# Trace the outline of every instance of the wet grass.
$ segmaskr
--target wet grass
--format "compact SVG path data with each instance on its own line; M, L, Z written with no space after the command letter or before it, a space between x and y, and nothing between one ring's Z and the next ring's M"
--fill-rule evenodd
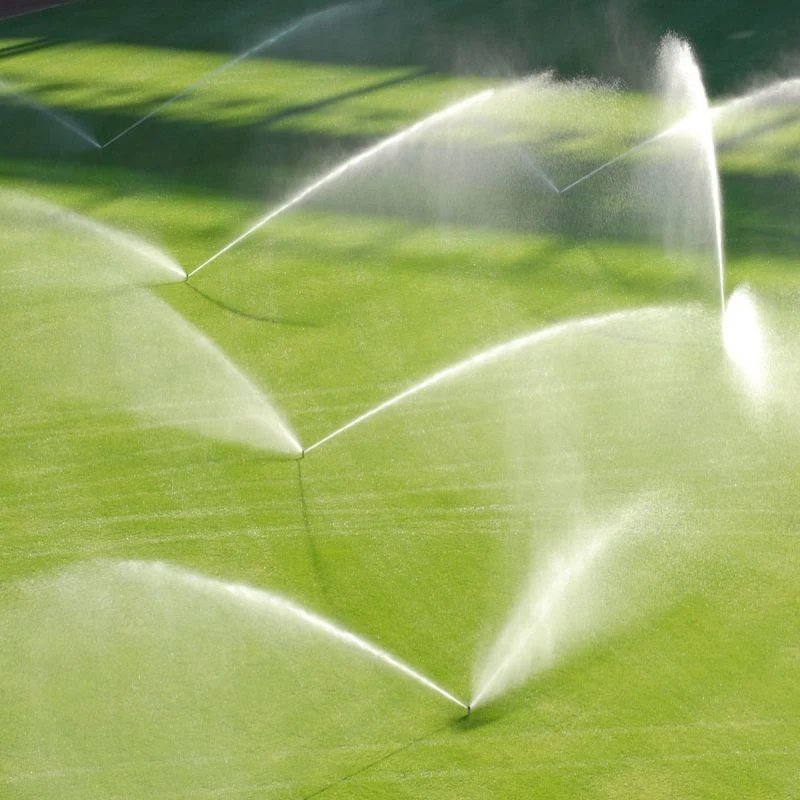
M254 236L186 284L124 289L129 319L161 297L269 394L306 446L416 381L489 346L572 318L651 306L696 304L692 317L668 315L656 325L639 318L590 336L570 335L427 392L319 448L296 463L154 423L129 409L86 403L72 343L91 348L133 341L112 317L96 315L108 288L66 292L42 280L53 271L120 269L120 251L106 244L37 236L48 216L16 209L0 232L5 272L42 285L34 297L17 298L2 322L0 426L0 639L11 644L0 651L0 783L9 797L194 797L229 792L242 797L576 797L794 797L798 788L796 600L798 459L792 348L796 343L796 121L767 112L760 133L732 141L722 153L730 287L752 284L785 349L774 364L775 405L754 412L716 342L715 296L703 257L664 250L658 210L636 181L651 165L645 158L561 198L544 188L529 160L566 183L656 129L654 106L644 95L595 93L588 113L578 92L519 97L434 132L339 183ZM105 151L84 150L6 95L2 111L1 188L32 194L144 237L189 270L326 167L492 80L429 73L428 67L339 64L286 57L241 64ZM210 590L187 590L178 576L118 567L119 561L163 561L205 576L281 593L380 644L466 700L475 661L497 635L530 570L641 496L658 496L649 529L600 570L566 615L595 620L584 635L558 640L552 667L509 696L463 720L461 710L374 665ZM168 50L115 30L98 2L68 9L84 38L37 48L34 21L11 28L0 75L100 134L111 135L226 58L214 49Z

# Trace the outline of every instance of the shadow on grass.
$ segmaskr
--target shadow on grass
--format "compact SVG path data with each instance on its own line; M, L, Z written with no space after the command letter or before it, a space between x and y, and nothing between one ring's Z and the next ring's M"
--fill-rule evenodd
M18 43L11 45L0 47L0 60L5 59L12 58L20 55L33 53L57 46L59 43L51 39L40 38Z
M338 21L315 26L270 50L281 58L381 66L414 65L461 74L518 75L552 68L566 76L594 75L622 80L636 89L646 85L658 38L670 30L694 42L712 92L729 91L741 85L753 73L772 69L778 54L792 51L800 33L800 20L789 0L755 4L746 0L711 0L699 5L670 0L654 3L643 0L607 0L601 4L575 0L558 3L529 0L442 0L432 3L419 0L356 0L343 5ZM337 5L319 0L281 0L272 3L240 2L232 9L227 0L187 0L166 4L157 0L145 0L121 11L116 0L94 0L0 22L0 36L39 39L49 43L76 41L110 42L239 53L260 39L308 14Z
M47 182L53 186L94 188L106 201L155 192L212 192L261 204L266 212L354 154L376 142L376 138L275 129L270 125L401 83L411 83L427 73L419 71L285 110L260 123L237 126L183 121L157 116L110 148L98 151L36 110L9 103L0 104L2 171L11 182ZM457 226L479 230L553 235L577 243L655 243L652 220L637 205L640 198L630 192L631 165L624 161L562 196L553 193L543 183L530 156L534 146L522 143L464 144L445 136L438 139L422 138L383 154L307 199L302 208L361 218L393 219L442 228ZM798 176L779 172L782 163L790 167L799 145L783 150L777 174L724 173L723 178L727 250L730 256L773 255L796 260L800 248L795 205L788 201L800 188ZM87 130L124 125L131 117L82 114ZM570 158L568 171L579 177L599 165L588 153ZM564 144L555 133L543 146ZM243 218L231 237L253 221ZM634 143L620 140L620 153ZM288 324L305 324L296 320L279 320ZM579 142L576 132L564 134Z
M200 289L192 283L186 283L189 288L205 300L225 312L257 322L265 322L276 325L310 328L322 327L319 322L290 319L273 315L263 315L249 312L238 308L222 300L211 296Z
M423 67L404 75L387 79L356 89L335 94L322 100L314 102L299 104L264 117L260 125L267 127L295 116L311 113L333 106L344 101L360 97L364 97L384 89L409 83L432 74L429 69Z

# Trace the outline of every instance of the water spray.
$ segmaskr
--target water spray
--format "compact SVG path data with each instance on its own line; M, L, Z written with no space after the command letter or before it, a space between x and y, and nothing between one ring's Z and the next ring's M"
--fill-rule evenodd
M731 113L735 113L749 107L777 100L784 100L800 93L800 78L791 78L774 82L747 94L731 98L712 108L710 112L713 120L720 119Z
M574 188L610 167L626 159L637 152L650 146L657 142L680 133L688 127L689 118L681 120L669 128L633 146L622 153L602 164L576 180L559 190L559 194L564 194Z
M683 122L699 146L708 187L713 223L714 251L717 268L721 310L723 317L725 310L725 268L721 186L714 139L713 118L700 69L691 47L687 42L669 34L663 39L659 57L661 70L666 79L667 86L671 88L666 100L676 100L688 107L688 113Z
M35 110L69 131L94 148L101 149L100 143L77 123L68 117L47 106L40 103L24 92L14 87L4 80L0 80L0 89L4 90L15 97L23 104Z
M795 93L800 91L800 77L776 82L754 92L727 100L707 109L712 123L744 108ZM608 168L626 159L637 152L665 139L684 133L692 126L694 115L689 115L666 129L631 147L627 150L597 167L564 187L555 191L564 194Z
M570 331L590 330L628 318L633 314L656 314L665 310L653 307L630 311L625 311L567 321L522 336L490 348L443 369L367 411L306 448L303 453L310 453L335 438L388 409L446 380L453 378L534 345L551 339Z
M130 561L121 563L118 568L150 575L163 575L198 591L228 598L251 609L266 611L292 620L314 630L347 647L364 653L385 666L401 674L463 709L467 709L467 705L437 683L378 646L324 618L282 597L261 589L211 578L160 562L148 562Z
M164 251L137 236L37 197L11 190L0 192L0 206L7 218L20 219L26 225L62 226L66 229L80 231L89 235L92 241L102 241L124 254L126 258L135 257L134 269L126 271L119 257L93 270L87 265L82 271L58 270L59 262L51 263L46 266L37 264L35 271L31 270L30 285L105 287L115 286L124 287L169 284L185 281L185 273L175 260Z
M690 105L688 113L673 125L602 164L561 189L559 193L564 194L603 171L643 149L660 141L680 134L689 133L696 137L702 152L704 168L708 182L714 225L714 248L717 267L721 310L723 316L725 311L725 270L722 198L713 127L714 120L727 109L735 108L745 102L747 98L738 98L714 109L710 108L699 66L688 43L673 36L666 36L663 42L661 51L662 67L666 74L680 80L682 90L686 92ZM752 95L751 103L760 96L770 96L767 90Z
M233 240L188 273L187 279L191 277L248 238L274 219L303 201L307 198L352 170L360 166L385 150L394 146L430 127L434 126L486 101L495 94L495 90L488 89L458 102L425 118L350 158L293 196L283 204L270 212Z
M192 91L209 82L226 71L257 53L270 47L311 22L336 11L350 3L347 3L307 15L289 26L270 36L192 82L179 92L161 103L145 115L134 122L99 147L106 148L143 124L173 104L189 95Z

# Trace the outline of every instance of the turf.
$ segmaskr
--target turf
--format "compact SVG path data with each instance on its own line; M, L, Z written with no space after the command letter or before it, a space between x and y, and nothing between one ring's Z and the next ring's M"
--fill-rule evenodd
M402 15L353 17L236 66L101 151L7 92L15 86L104 141L293 16L288 8L243 5L235 16L209 1L205 24L182 4L124 15L90 0L0 23L3 220L3 393L0 402L0 787L8 797L520 797L794 797L798 792L797 594L796 258L797 121L789 106L754 112L743 128L719 129L730 287L752 285L771 333L772 394L766 406L753 405L720 348L713 273L704 255L664 249L662 232L669 182L649 197L641 182L665 169L664 155L635 159L560 197L541 183L541 169L561 187L659 129L659 112L649 94L594 86L519 88L369 164L285 215L184 283L144 287L137 257L9 191L48 201L140 237L192 270L272 206L360 149L471 93L510 83L497 54L521 51L502 7L470 3L424 24L409 12L409 35L377 57ZM217 580L277 593L380 645L465 700L473 694L473 673L533 575L641 501L647 506L635 536L615 538L608 558L564 603L552 631L552 655L525 685L463 719L463 710L379 664L220 588ZM208 436L142 412L143 400L201 399L219 383L218 368L195 374L181 357L205 337L284 414L305 447L424 377L489 347L570 319L654 307L590 332L573 330L421 393L296 461ZM495 33L494 56L478 53L481 69L439 64L414 36L427 25L460 36ZM725 81L731 40L704 34L700 43L716 86L732 92L741 79ZM764 63L768 46L755 43L746 63Z

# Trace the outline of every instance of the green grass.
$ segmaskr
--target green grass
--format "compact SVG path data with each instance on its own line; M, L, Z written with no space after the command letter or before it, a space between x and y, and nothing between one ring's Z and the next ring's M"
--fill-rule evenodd
M139 258L9 194L2 205L3 295L0 427L0 794L13 798L384 797L791 798L798 793L797 482L796 267L797 122L786 110L760 110L742 127L720 129L730 289L751 285L770 337L770 393L761 406L747 394L719 343L713 270L705 251L676 253L663 246L664 209L676 197L643 190L642 178L665 168L656 154L633 160L560 197L537 181L531 158L562 186L658 129L658 110L647 94L581 90L515 91L380 158L273 223L198 274L192 281L143 289ZM89 151L11 98L2 104L1 188L49 201L145 239L189 270L326 168L460 97L504 81L423 71L415 64L353 64L275 57L240 64L104 151ZM59 10L63 42L0 60L0 76L106 138L228 58L225 53L127 36L94 42L65 32L115 30L99 2ZM475 665L494 642L529 580L644 497L647 511L571 593L555 618L552 660L520 688L462 720L459 708L355 652L221 590L211 580L240 583L290 598L387 649L465 700L472 696ZM655 306L678 309L633 316L590 331L565 333L415 396L306 455L301 493L296 462L199 434L142 412L141 401L212 395L228 373L191 366L201 333L273 400L305 446L428 375L486 348L570 319ZM39 40L31 20L8 27L4 46Z

